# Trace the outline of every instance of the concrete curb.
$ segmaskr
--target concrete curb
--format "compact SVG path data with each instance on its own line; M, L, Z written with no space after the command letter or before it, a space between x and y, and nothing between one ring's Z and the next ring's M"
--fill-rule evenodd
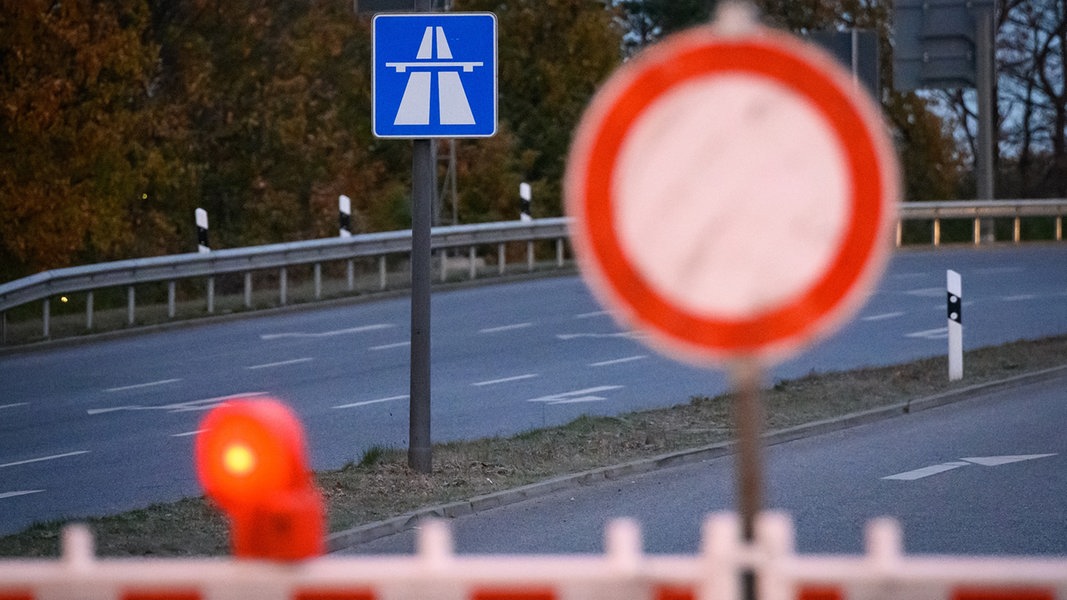
M401 532L416 526L421 518L456 518L544 496L564 489L573 489L606 480L613 480L733 454L734 441L728 441L691 449L683 450L553 478L543 481L447 504L424 508L395 517L334 533L327 537L328 552L334 552ZM764 445L769 446L836 431L933 408L1017 386L1045 381L1067 374L1067 364L995 381L970 386L922 398L769 432L763 435Z

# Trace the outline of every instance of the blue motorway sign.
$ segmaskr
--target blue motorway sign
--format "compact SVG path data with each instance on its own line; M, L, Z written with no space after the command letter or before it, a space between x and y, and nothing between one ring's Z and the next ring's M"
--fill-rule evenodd
M372 121L374 135L384 138L456 138L489 137L495 134L497 122L497 55L496 16L490 13L410 13L406 14L378 14L373 21Z

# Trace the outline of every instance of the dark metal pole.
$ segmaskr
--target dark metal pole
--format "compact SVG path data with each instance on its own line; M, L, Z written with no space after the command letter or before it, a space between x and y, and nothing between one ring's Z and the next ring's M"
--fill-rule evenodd
M433 219L435 167L433 160L432 139L415 139L413 143L412 247L411 258L411 325L409 419L409 442L408 465L418 473L430 473L432 469L430 363L431 224ZM415 0L415 11L430 11L431 0Z
M762 371L758 362L750 359L744 359L734 366L732 374L735 397L733 405L738 438L737 467L737 478L738 502L744 542L751 543L755 538L755 525L762 503L762 471L761 438L764 417L760 389ZM754 571L748 570L742 573L742 598L752 600L756 598L756 576Z
M995 105L993 100L995 71L993 5L979 8L976 17L977 32L976 39L976 89L978 104L978 144L976 162L977 200L990 200L994 198L994 162L996 138L994 131L996 122Z

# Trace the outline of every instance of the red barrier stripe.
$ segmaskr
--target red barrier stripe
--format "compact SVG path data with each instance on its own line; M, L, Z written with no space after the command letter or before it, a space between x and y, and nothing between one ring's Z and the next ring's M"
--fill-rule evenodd
M122 600L201 600L201 594L197 590L141 590L127 591L121 596Z
M691 587L683 586L660 586L655 591L655 600L696 600L695 590Z
M839 588L832 586L801 586L797 592L796 600L844 600L844 595Z
M1055 595L1052 589L1027 587L990 587L986 588L970 587L962 587L954 590L952 600L1055 600Z
M554 590L550 588L536 588L517 587L513 588L488 588L475 590L471 596L470 600L555 600L556 596Z
M368 589L357 589L353 590L318 588L310 589L300 590L293 596L293 600L376 600L374 592Z
M34 595L29 591L0 591L0 600L34 600Z

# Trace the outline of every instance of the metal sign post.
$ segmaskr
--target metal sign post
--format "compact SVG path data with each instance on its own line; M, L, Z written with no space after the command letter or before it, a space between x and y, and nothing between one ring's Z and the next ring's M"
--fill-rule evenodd
M373 21L372 128L376 137L413 139L413 161L411 287L411 330L408 465L418 473L432 472L430 331L431 327L430 289L431 279L431 235L436 193L433 143L435 138L491 137L496 131L496 19L491 13L429 13L431 0L416 0L413 14L378 14Z

